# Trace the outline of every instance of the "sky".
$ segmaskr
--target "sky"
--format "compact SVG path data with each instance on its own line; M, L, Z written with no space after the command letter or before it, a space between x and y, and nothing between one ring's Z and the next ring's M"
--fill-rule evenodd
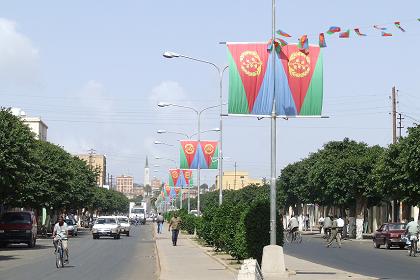
M124 174L133 175L136 182L143 183L145 157L148 156L152 175L167 180L167 169L175 166L170 160L156 160L157 156L179 161L178 134L156 134L157 129L194 134L197 130L197 119L193 111L172 107L159 108L156 103L166 101L199 109L219 104L218 74L211 66L179 58L166 60L161 54L168 50L211 61L222 67L227 64L226 47L218 42L233 41L244 42L267 41L271 35L271 0L194 1L190 0L166 1L42 1L0 0L0 106L21 108L30 116L40 116L48 126L48 140L63 147L72 154L87 153L90 148L107 156L108 172L114 176ZM349 39L326 36L328 47L323 51L324 63L324 100L323 113L329 119L307 119L277 120L277 174L288 164L299 160L318 150L328 141L341 140L346 137L372 145L387 146L392 140L390 93L394 85L398 90L398 111L404 116L402 134L420 118L420 59L418 53L420 37L420 2L412 0L294 1L277 0L276 27L294 35L288 42L296 42L299 35L308 34L310 43L317 44L317 34L325 31L331 26L339 26L343 29L360 27L368 36L358 38L353 32ZM224 171L232 171L235 163L239 171L248 171L253 178L270 177L270 119L227 117L223 121ZM218 109L203 112L201 130L208 130L219 126ZM213 185L217 171L202 170L201 181ZM382 37L372 28L375 24L387 26L393 37ZM217 132L202 133L201 139L217 140L219 136ZM227 102L228 74L223 79L223 101ZM398 20L407 31L403 33L392 25ZM155 145L153 141L161 141L174 146Z

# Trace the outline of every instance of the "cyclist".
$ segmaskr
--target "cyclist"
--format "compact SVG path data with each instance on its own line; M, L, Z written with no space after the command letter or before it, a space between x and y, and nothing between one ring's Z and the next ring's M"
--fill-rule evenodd
M410 251L409 255L411 256L411 253L413 249L414 251L413 253L415 257L417 247L415 243L418 241L418 236L420 231L418 223L415 222L413 216L412 218L411 216L410 221L406 226L405 228L405 232L408 236L408 240L410 241Z
M292 236L292 240L294 240L296 235L295 233L298 231L299 224L297 219L297 215L294 216L293 215L289 221L288 226L289 231L290 231Z
M65 262L68 263L68 259L69 255L68 250L68 227L64 220L62 216L60 216L57 223L55 224L52 236L55 249L57 250L57 246L58 238L61 238L62 242L63 248L66 254Z

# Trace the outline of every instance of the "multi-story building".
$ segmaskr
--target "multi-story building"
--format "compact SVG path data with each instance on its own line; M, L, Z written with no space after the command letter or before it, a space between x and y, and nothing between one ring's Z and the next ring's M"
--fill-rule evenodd
M156 178L154 178L151 180L151 184L152 190L153 192L160 191L162 187L162 183L160 179Z
M122 175L116 177L116 190L126 195L131 195L132 197L134 190L134 185L133 176Z
M249 173L248 172L240 171L225 171L224 173L223 171L222 184L222 189L225 190L237 190L247 186L251 184L259 185L263 185L263 181L260 179L253 179L249 177ZM218 184L219 180L219 176L217 175L216 177L216 181L215 185L217 190L219 189L219 185Z
M134 184L133 189L133 193L132 193L134 197L138 196L142 195L140 196L144 196L144 187L140 185Z
M24 124L26 124L35 135L35 138L39 140L46 141L47 141L47 134L48 126L42 121L40 117L31 117L27 116L25 112L22 109L18 108L12 108L11 111L13 115L20 117Z
M102 186L106 184L106 158L104 155L94 154L82 154L77 156L83 160L93 169L98 171L97 184L100 187L104 187Z

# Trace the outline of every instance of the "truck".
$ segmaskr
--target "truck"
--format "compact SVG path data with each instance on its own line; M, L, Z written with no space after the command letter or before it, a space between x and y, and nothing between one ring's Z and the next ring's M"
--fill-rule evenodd
M130 202L129 209L129 216L130 220L133 224L134 221L135 223L136 217L140 223L145 224L146 222L146 204L147 203L143 202L139 205L137 205L133 202Z

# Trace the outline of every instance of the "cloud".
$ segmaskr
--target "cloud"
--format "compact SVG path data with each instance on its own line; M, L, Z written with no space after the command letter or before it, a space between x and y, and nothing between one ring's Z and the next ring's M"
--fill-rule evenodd
M187 99L187 95L184 89L178 82L172 81L162 81L160 84L153 88L149 97L149 100L152 106L156 106L160 102L171 102L175 103L180 101L185 102Z
M95 80L90 80L82 88L77 95L79 97L82 107L85 107L93 112L97 112L101 113L108 112L112 109L112 100L107 96L105 87L102 83ZM104 117L105 115L101 115Z
M17 31L17 24L13 21L4 18L0 18L0 80L3 84L6 83L16 85L31 85L39 83L39 78L40 74L39 63L40 58L38 49L34 48L32 41L27 37Z

